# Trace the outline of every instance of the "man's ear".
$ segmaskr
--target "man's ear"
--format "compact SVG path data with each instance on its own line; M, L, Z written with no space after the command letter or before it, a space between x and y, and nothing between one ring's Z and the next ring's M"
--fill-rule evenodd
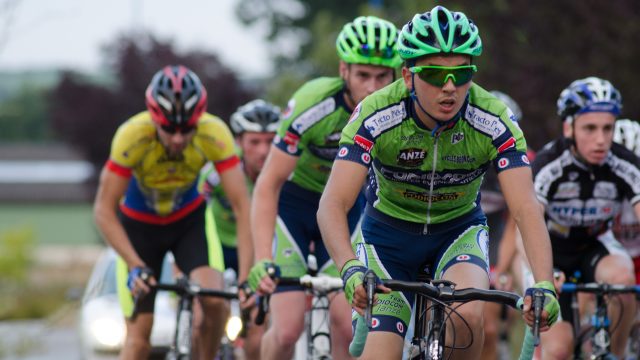
M413 89L412 76L413 75L406 66L403 66L402 69L402 75L406 88L410 90L408 91L412 91Z
M346 80L349 70L349 64L341 60L339 63L339 73L341 78Z

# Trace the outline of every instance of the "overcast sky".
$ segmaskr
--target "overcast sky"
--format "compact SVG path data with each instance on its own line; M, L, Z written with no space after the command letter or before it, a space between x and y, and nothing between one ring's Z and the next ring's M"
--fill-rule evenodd
M99 70L101 57L100 50L101 45L110 42L119 34L134 29L150 31L162 39L173 39L178 49L202 49L217 53L225 64L236 70L242 70L244 76L256 76L267 75L271 70L267 49L262 39L263 29L243 27L235 17L234 7L238 0L49 0L0 0L0 71L58 67L75 68L88 71Z

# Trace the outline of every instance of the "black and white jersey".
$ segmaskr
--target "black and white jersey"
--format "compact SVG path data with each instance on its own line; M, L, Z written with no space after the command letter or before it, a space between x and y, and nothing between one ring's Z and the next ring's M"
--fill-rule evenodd
M554 250L558 246L567 250L578 250L591 240L610 228L612 219L620 212L622 201L627 198L633 205L640 201L640 159L624 147L614 143L604 163L598 166L588 165L576 158L571 151L571 141L567 139L558 139L546 145L537 155L533 164L534 184L537 197L545 206L545 217L550 235L554 244Z

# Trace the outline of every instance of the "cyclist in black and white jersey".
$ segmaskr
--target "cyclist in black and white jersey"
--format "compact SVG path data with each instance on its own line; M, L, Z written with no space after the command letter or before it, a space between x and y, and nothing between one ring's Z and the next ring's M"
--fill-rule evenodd
M633 285L635 281L631 259L628 254L615 238L611 230L611 221L620 210L623 199L628 199L634 208L636 216L640 217L640 159L623 146L613 143L614 125L622 106L620 93L606 80L590 77L575 81L561 93L558 103L558 112L563 122L565 136L546 145L537 155L533 164L535 189L539 200L545 205L545 215L553 249L554 266L568 275L580 270L582 282L601 282L615 284ZM570 355L572 338L570 296L560 294L562 321L552 327L548 333L543 334L543 359L567 359ZM610 319L621 319L612 336L612 351L619 357L623 355L627 336L633 321L635 312L635 302L630 294L610 303Z

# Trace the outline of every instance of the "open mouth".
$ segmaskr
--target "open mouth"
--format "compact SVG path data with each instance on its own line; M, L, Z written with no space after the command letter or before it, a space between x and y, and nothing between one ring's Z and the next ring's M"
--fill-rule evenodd
M439 102L440 107L442 112L449 112L453 110L455 104L455 100L453 99L446 99Z

